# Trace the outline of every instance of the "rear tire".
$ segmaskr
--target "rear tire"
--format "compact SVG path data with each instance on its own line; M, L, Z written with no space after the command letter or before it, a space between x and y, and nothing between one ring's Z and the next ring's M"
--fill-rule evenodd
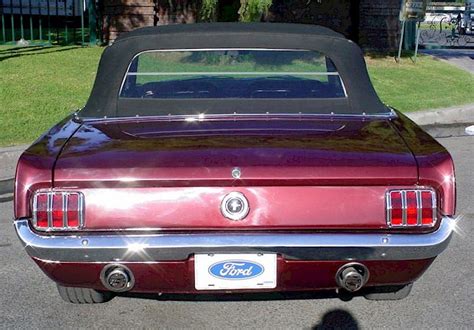
M77 304L85 304L104 303L110 301L115 296L110 292L100 292L93 289L88 288L68 287L57 285L58 291L62 299L67 302Z
M365 294L364 297L368 300L400 300L406 298L410 293L412 289L413 283L404 286L380 287L376 287L372 289L370 293Z

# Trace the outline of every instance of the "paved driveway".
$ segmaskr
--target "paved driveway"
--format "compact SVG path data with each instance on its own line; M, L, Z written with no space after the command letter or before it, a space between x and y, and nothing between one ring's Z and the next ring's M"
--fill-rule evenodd
M298 296L291 300L258 301L263 296L252 296L253 300L228 301L169 301L165 300L117 298L104 305L74 305L65 303L59 298L54 284L43 275L22 249L11 225L12 209L11 202L0 203L0 275L2 279L0 286L0 328L98 328L102 327L119 328L274 328L332 328L336 327L361 328L427 328L472 329L474 323L473 306L474 289L472 284L474 264L474 243L472 238L474 234L474 184L473 171L474 137L439 139L454 154L457 170L458 194L458 212L466 216L460 223L459 233L454 237L448 250L437 259L429 270L415 285L411 295L406 300L390 302L374 302L359 298L343 301L322 296Z
M474 49L438 49L434 50L420 50L421 53L427 54L446 61L455 65L474 74ZM473 88L474 91L474 85Z

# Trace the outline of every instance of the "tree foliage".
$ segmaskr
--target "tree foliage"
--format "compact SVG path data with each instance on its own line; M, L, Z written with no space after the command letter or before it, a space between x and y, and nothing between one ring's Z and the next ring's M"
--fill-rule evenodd
M243 22L247 22L260 21L263 15L267 14L272 4L272 0L240 0L240 8L238 11L239 16L239 20ZM200 13L200 17L201 21L214 21L216 18L216 14L217 10L218 0L202 0L202 3Z
M202 6L200 12L201 20L204 21L211 21L215 20L216 13L216 9L218 0L202 0Z
M239 11L240 21L245 22L261 21L262 16L267 14L272 4L272 0L240 0L241 5Z

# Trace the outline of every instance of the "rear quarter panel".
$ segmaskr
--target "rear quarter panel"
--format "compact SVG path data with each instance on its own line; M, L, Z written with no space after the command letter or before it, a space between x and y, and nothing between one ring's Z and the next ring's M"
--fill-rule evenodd
M418 184L424 186L429 186L435 188L438 194L439 205L441 213L448 216L455 214L456 208L456 196L455 173L454 162L448 151L432 137L415 123L407 117L399 112L397 112L398 118L394 119L392 122L400 134L415 157L418 167Z
M17 165L16 174L14 196L14 208L15 218L30 217L30 212L29 203L32 193L37 190L43 188L51 188L53 184L53 171L56 160L63 147L68 140L81 125L74 121L70 115L48 131L36 141L21 155Z

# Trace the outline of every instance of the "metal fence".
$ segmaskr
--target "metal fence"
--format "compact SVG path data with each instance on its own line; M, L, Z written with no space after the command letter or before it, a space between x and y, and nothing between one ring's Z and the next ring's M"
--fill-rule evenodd
M427 15L424 23L422 23L419 43L426 48L474 48L474 3L467 3L467 6L461 5L448 5L444 4L432 5L428 7Z
M431 21L427 22L421 32L419 41L420 45L428 48L432 47L439 48L437 47L474 48L474 33L472 33L472 29L467 30L461 23L461 21L451 17L443 15L440 17L436 16Z
M97 23L97 8L95 0L0 0L1 28L1 36L0 43L5 44L17 44L21 45L36 44L77 44L84 45L97 43L97 30L100 28Z

